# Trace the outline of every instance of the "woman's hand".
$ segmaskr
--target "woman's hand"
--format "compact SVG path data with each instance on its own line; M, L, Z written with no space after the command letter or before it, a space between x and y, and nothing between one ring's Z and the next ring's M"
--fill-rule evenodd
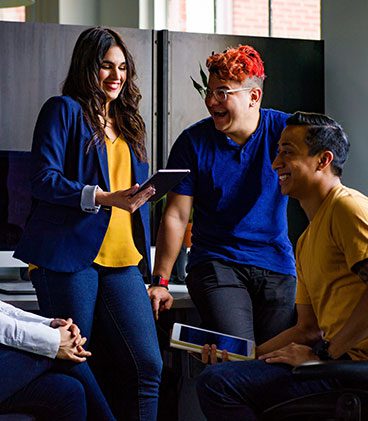
M70 360L74 362L83 362L92 354L89 352L84 350L83 346L86 342L87 339L85 337L81 337L79 330L77 326L73 324L71 319L67 319L65 325L57 327L60 333L60 343L58 352L56 357L60 359ZM64 320L62 319L55 319L58 320Z
M110 206L114 206L132 213L145 203L146 203L149 198L155 194L155 190L153 186L148 186L147 188L136 194L135 194L139 188L139 184L136 184L130 188L126 190L120 190L113 192L105 192L98 189L96 192L95 201L96 205Z
M51 321L50 326L53 328L57 328L59 327L68 325L69 326L69 330L74 338L75 338L74 345L76 346L80 345L81 336L80 334L80 330L76 324L74 324L72 319L68 318L67 320L58 318L56 318Z
M68 322L67 320L59 318L56 318L52 320L50 324L50 327L55 328L57 328L61 326L64 326L69 323ZM72 319L67 319L70 320Z
M301 345L294 343L290 343L290 344L278 350L259 356L258 359L263 360L268 363L281 363L288 364L292 366L297 366L307 361L319 361L319 358L313 353L311 348L305 345Z

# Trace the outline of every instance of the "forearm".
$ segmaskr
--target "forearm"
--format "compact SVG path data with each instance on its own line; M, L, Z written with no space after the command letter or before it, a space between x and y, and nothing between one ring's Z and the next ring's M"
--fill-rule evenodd
M311 346L315 343L321 338L322 332L317 329L310 329L306 326L298 325L298 324L282 332L278 335L262 344L256 348L256 352L257 356L259 356L284 347L288 345L293 342L298 344Z
M23 310L7 303L0 301L0 313L4 314L10 317L20 321L41 323L50 326L51 321L54 319L48 318L32 313Z
M110 192L104 191L101 189L97 189L95 195L95 205L110 206L114 206L114 193Z
M55 358L60 344L60 335L57 329L53 329L50 327L38 322L31 322L21 321L0 312L0 342L1 344L52 358Z
M368 287L367 289L354 309L351 315L342 329L332 338L328 338L330 341L330 345L328 350L331 357L335 359L347 352L362 340L368 338L368 320L367 316L368 304Z
M153 272L154 274L163 276L164 278L169 279L174 265L183 243L183 240L186 227L188 221L181 220L172 216L164 215L158 233L156 244L155 262Z

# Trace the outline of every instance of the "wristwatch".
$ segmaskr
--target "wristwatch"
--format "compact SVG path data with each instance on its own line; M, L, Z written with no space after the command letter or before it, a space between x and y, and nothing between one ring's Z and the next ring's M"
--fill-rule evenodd
M330 342L326 340L322 339L321 339L313 346L312 351L316 356L318 356L321 361L324 361L333 360L333 359L329 353L328 349L330 344Z
M151 285L150 283L149 288L151 287L158 286L168 289L169 279L166 279L160 275L153 275L152 278Z

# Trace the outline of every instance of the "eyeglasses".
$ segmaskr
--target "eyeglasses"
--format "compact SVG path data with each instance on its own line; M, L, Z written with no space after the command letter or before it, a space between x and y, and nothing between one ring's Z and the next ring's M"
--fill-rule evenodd
M247 91L251 90L253 88L248 87L247 88L243 88L231 89L220 88L213 90L213 91L208 88L206 89L205 94L205 100L209 100L213 94L215 100L221 103L226 101L228 98L228 94L231 94L236 92Z

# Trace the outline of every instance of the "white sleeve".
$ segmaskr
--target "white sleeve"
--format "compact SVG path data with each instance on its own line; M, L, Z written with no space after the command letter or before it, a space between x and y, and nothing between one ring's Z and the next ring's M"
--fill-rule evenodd
M10 306L0 302L0 343L15 348L52 358L56 357L60 344L60 333L58 329L54 329L45 324L45 320L49 321L53 319L46 319L36 315L21 311L19 312L30 315L29 320L25 317L21 318L17 317L16 310L12 315ZM3 311L4 308L10 312Z
M29 321L42 323L48 326L50 326L51 322L53 319L51 318L47 318L28 312L1 301L0 302L0 313L3 313L15 318L15 319L23 321Z
M98 213L99 209L100 209L100 205L95 205L95 200L96 192L99 188L99 186L98 185L94 186L87 185L82 189L80 205L82 210L85 212L90 213Z

